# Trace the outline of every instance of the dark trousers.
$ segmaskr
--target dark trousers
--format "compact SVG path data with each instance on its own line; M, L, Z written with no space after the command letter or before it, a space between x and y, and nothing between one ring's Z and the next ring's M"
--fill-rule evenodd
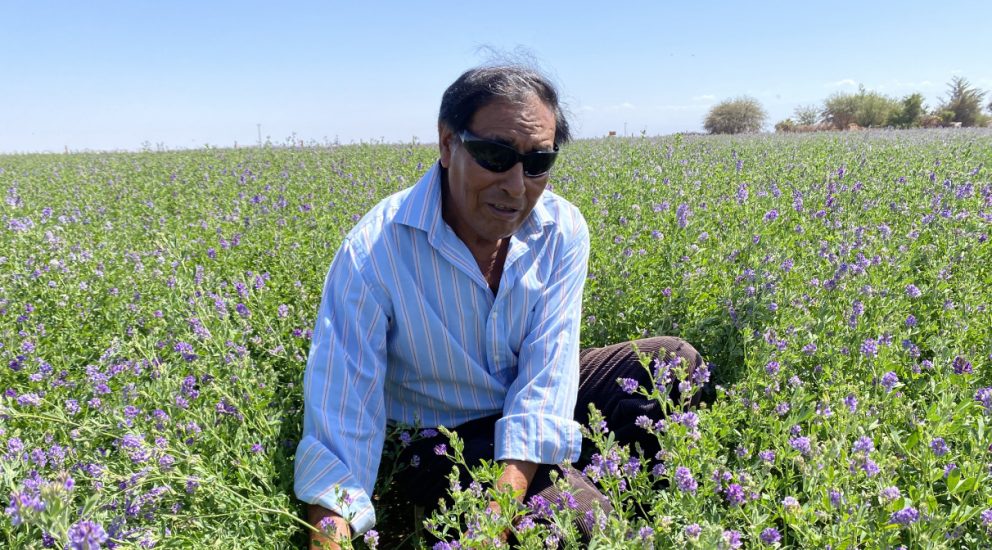
M656 421L664 417L664 411L659 403L623 391L617 382L617 378L633 378L644 387L650 387L650 376L639 360L638 353L665 360L673 354L683 361L690 373L703 365L702 357L690 344L678 338L662 336L582 350L580 354L580 381L574 419L582 425L587 425L589 418L589 404L594 404L603 414L609 428L620 444L639 444L647 458L652 459L659 448L656 437L635 425L635 420L642 414ZM446 457L436 455L433 450L436 445L448 441L440 434L434 437L417 440L401 452L399 460L406 464L416 463L416 468L409 468L396 480L396 489L416 504L432 511L446 494L453 463ZM593 519L586 512L594 509L596 502L606 514L612 513L612 506L591 481L576 468L545 464L539 466L525 496L525 502L537 494L554 505L564 495L551 483L550 472L554 470L567 480L568 490L576 500L580 529L587 538L593 529ZM453 429L464 442L464 457L470 466L494 457L494 426L500 414L467 422ZM463 471L461 485L466 486L472 479ZM592 451L586 447L590 442L584 442L582 457L587 457ZM679 403L679 390L674 388L671 397ZM701 394L712 393L711 387ZM698 393L694 399L698 405Z

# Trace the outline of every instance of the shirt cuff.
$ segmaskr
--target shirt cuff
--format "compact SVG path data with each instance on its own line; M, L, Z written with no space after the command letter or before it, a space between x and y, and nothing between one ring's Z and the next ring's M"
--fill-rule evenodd
M498 420L495 427L494 456L496 460L515 459L541 464L558 464L564 462L574 462L578 460L581 448L581 432L578 423L572 419L558 416L538 414L515 414L506 416Z
M353 535L363 534L375 525L376 517L371 500L367 492L358 485L350 474L344 470L344 465L322 444L313 436L305 436L298 445L295 464L294 491L300 500L307 503L319 505L338 514L349 521Z

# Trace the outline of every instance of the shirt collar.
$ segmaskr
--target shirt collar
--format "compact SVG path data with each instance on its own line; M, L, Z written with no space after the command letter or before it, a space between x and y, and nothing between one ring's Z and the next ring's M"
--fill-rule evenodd
M441 210L441 195L442 169L438 161L414 186L405 200L400 205L396 213L395 220L399 223L422 230L433 236L444 223ZM525 240L528 236L543 232L545 226L554 224L555 220L545 203L549 196L550 191L545 191L523 224L513 236L520 240Z

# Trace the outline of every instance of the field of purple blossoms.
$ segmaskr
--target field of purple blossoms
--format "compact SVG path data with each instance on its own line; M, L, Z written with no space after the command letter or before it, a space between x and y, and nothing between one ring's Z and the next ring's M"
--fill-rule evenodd
M581 207L591 229L593 248L585 299L583 345L592 346L653 334L682 335L705 354L719 387L714 407L672 413L664 423L638 422L658 437L663 451L653 458L613 444L610 427L597 422L586 432L598 450L586 472L612 500L616 514L595 514L595 548L986 548L992 541L992 266L992 134L985 129L725 138L686 136L577 142L567 147L552 175L552 189ZM0 546L12 548L190 547L301 548L306 538L305 509L292 496L292 461L302 422L300 384L324 275L343 234L380 198L413 184L437 154L432 146L359 145L145 153L0 156L0 470L5 511L0 517ZM436 548L491 548L508 527L524 549L575 545L573 501L531 501L522 506L488 488L499 467L483 467L470 487L452 486L453 504L419 529L442 536ZM399 533L413 547L419 536L402 512L383 504L377 529L356 541L356 547L392 547ZM658 399L672 383L692 391L701 380L681 380L675 365L648 364L662 390L619 382L624 389ZM482 513L491 498L503 504L499 515ZM459 458L457 438L440 451ZM386 457L384 471L403 470Z

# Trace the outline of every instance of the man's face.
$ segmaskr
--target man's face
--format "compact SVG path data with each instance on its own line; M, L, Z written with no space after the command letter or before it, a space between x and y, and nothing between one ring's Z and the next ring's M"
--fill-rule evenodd
M506 172L496 173L481 167L468 152L457 135L443 125L439 128L440 148L440 163L447 169L449 195L443 207L444 219L471 250L490 245L502 238L508 237L521 227L546 187L548 174L532 178L524 175L521 162L516 164ZM555 119L551 110L534 95L528 101L516 104L503 101L491 103L476 111L468 127L470 132L483 139L504 143L522 153L554 149Z

